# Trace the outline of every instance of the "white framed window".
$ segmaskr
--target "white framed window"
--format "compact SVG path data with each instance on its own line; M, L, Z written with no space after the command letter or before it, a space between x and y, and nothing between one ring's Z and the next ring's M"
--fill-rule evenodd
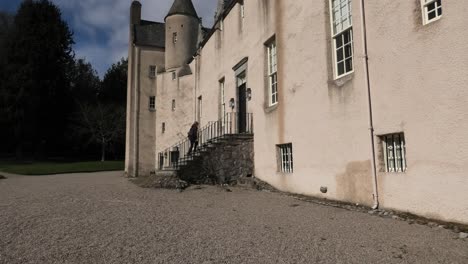
M220 108L219 111L219 119L221 119L225 117L226 111L225 91L225 82L224 78L219 81L219 94L220 92L219 103Z
M385 172L405 172L407 168L406 157L406 147L404 133L397 133L391 134L381 136L382 143L383 155L385 167Z
M330 0L331 22L332 26L333 48L334 53L333 55L334 73L336 79L354 71L353 62L353 39L352 16L351 0Z
M173 42L174 44L177 43L177 32L173 32Z
M283 144L277 145L278 165L278 169L280 172L287 173L293 173L293 156L292 143L287 143L289 144Z
M277 73L277 49L276 42L277 41L273 40L267 44L268 69L268 88L269 106L277 105L278 101L278 89L277 82L278 84Z
M242 19L245 18L245 5L243 0L239 2L240 6L240 15Z
M154 65L150 65L149 68L149 78L155 78L156 76L156 66Z
M156 105L155 96L150 96L149 99L149 110L151 111L155 111L156 107Z
M222 18L219 23L220 23L220 30L223 31L224 29L224 21Z
M439 19L442 15L442 0L421 0L422 9L423 13L423 23L424 25L430 23Z
M201 123L202 111L203 102L202 100L202 96L199 96L197 102L197 107L196 112L197 120L200 124Z

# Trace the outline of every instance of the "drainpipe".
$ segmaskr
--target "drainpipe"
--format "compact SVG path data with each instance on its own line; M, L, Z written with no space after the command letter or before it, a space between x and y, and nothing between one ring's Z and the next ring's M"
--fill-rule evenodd
M139 127L139 107L140 85L139 81L140 77L140 49L135 46L136 50L136 55L134 58L135 64L134 80L135 84L134 95L134 166L134 170L133 177L138 177L139 169L138 171L139 155Z
M362 34L363 52L363 62L365 70L365 77L366 81L368 102L369 118L369 128L371 144L371 159L372 163L373 185L373 197L374 203L371 209L377 209L379 206L378 185L378 181L376 165L375 150L374 130L372 106L371 87L369 73L368 53L367 38L366 22L365 13L365 0L360 0L361 21L362 29L361 36Z

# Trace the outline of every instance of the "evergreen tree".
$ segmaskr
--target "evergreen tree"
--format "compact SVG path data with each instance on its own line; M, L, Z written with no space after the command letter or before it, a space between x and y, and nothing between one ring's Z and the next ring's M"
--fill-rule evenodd
M127 78L128 60L123 58L118 62L113 64L107 71L102 82L101 89L99 93L99 100L103 103L109 103L109 102L124 106L126 105L127 89Z
M11 14L3 12L0 11L0 66L5 63L6 53L6 49L5 44L8 37L8 35L12 27L13 23L13 17Z
M101 86L101 82L96 71L89 62L86 62L85 59L77 59L74 64L71 81L71 93L76 105L83 104L91 103L95 103Z
M56 151L63 147L64 134L72 100L70 96L70 82L74 56L72 49L73 42L72 33L67 24L61 17L61 13L57 6L47 0L34 1L30 0L24 0L21 5L14 19L14 26L7 42L7 61L5 85L1 103L7 105L6 113L10 126L14 133L13 141L16 147L17 157L21 157L22 150L29 150L37 154L42 154L45 148Z
M12 29L13 21L13 15L4 12L0 12L0 123L0 128L7 128L9 124L6 115L7 104L1 98L4 98L6 93L5 83L6 73L6 53L7 55L6 46L6 41ZM12 132L11 129L0 129L0 145L2 146L0 149L0 154L9 153L11 147L10 140L12 136Z

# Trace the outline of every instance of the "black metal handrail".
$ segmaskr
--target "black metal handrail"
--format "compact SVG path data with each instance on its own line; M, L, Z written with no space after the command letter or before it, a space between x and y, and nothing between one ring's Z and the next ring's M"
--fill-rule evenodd
M188 154L191 145L190 140L187 138L159 153L159 163L158 165L159 169L178 169L183 165L184 165L202 152L206 150L209 145L219 141L232 135L237 135L242 134L249 135L253 135L253 114L249 113L241 113L232 112L226 113L223 118L217 121L212 121L200 129L198 133L198 145L197 149Z

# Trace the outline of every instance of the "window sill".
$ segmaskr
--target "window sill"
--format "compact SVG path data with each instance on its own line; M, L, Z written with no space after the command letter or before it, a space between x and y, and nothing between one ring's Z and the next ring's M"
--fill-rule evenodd
M433 23L438 21L443 17L441 16L438 17L431 20L427 20L423 22L424 27L425 26Z
M156 109L149 109L149 112L156 112Z
M407 170L403 172L393 172L381 171L377 172L381 175L390 176L401 175L405 175L407 174Z
M266 113L270 113L274 111L278 108L279 103L277 103L273 105L269 105L265 106L264 111Z
M331 82L335 85L339 87L343 86L344 85L348 82L352 80L354 77L354 71L353 71L343 75L342 75L338 77L333 79Z
M277 171L276 174L277 176L282 177L290 177L295 173L293 172L285 172Z

